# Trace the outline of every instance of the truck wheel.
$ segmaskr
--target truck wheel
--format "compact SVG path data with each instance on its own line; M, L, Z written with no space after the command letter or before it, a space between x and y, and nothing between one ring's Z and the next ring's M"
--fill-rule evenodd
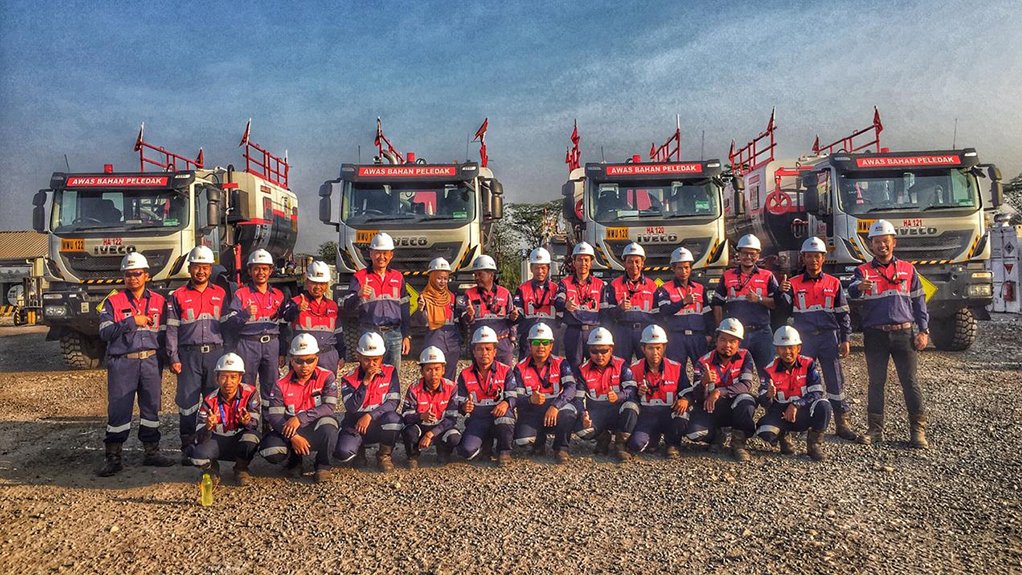
M95 369L100 367L102 356L102 346L97 338L90 338L79 332L69 331L60 337L62 354L67 367L74 369Z
M954 315L938 320L931 329L931 336L936 349L943 351L962 351L967 349L975 342L977 335L977 322L970 309L964 308L957 311Z

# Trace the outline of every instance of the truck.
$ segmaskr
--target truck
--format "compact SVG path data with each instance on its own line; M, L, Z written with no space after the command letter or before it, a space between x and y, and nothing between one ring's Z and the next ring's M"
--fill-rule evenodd
M166 295L189 280L185 257L196 244L211 247L219 263L214 268L214 282L229 287L247 279L243 262L255 249L267 249L273 256L277 266L272 282L289 290L299 285L300 270L292 255L298 232L297 196L288 188L289 162L250 141L251 119L239 144L244 148L245 170L237 170L234 166L205 168L202 148L193 160L144 141L144 122L133 147L139 155L138 171L115 171L112 164L106 164L102 172L53 172L48 186L34 195L33 228L49 234L49 246L44 268L45 289L42 295L42 320L49 328L47 340L60 340L64 362L71 368L94 368L100 366L106 349L98 335L99 313L106 298L116 292L122 283L121 260L126 253L141 252L150 264L150 288Z
M710 287L715 286L729 263L729 251L725 231L723 193L730 178L719 159L682 161L680 116L674 133L661 147L651 144L649 161L643 162L638 154L622 162L581 163L580 140L577 122L571 135L572 146L566 152L565 162L568 166L569 176L562 188L563 205L562 212L568 228L568 254L574 244L584 241L592 245L596 254L591 273L604 278L624 272L622 251L631 241L643 245L647 256L645 273L659 284L673 277L670 266L670 255L679 245L687 248L695 256L692 278Z
M319 218L338 231L336 267L337 283L333 291L336 301L346 298L352 275L369 264L369 245L374 235L384 231L392 236L396 247L391 266L402 273L411 296L412 312L416 310L418 293L426 286L428 264L433 258L444 257L452 266L451 287L461 289L474 285L470 269L474 258L485 253L493 240L493 225L503 217L503 186L489 167L485 139L488 123L486 118L475 135L480 144L480 161L432 163L412 152L404 154L397 150L382 130L382 122L378 117L375 143L378 152L370 164L342 163L338 177L324 182L320 188ZM349 353L355 349L359 334L354 318L345 316L344 335ZM422 334L415 330L413 335L416 342Z
M986 265L990 255L989 229L995 209L1004 201L1000 170L992 164L982 164L974 148L892 151L880 144L883 125L876 107L871 124L827 145L821 145L818 135L810 152L795 159L776 160L775 116L772 112L767 128L739 150L732 147L729 156L733 171L744 179L744 189L728 188L725 205L729 237L733 240L748 232L757 235L763 244L764 265L777 273L792 274L798 272L800 243L809 236L819 236L829 246L824 271L838 277L847 288L857 266L872 259L867 236L870 226L879 219L891 220L898 232L896 255L916 265L931 317L931 337L936 349L954 351L966 350L976 340L977 320L989 317L986 307L992 300L992 275ZM853 325L858 323L857 302L852 302Z

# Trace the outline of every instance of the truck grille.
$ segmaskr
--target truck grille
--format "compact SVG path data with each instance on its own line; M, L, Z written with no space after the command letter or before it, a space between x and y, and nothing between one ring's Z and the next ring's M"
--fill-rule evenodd
M969 247L974 232L970 230L956 230L945 232L937 236L926 236L920 237L898 236L895 251L895 255L899 258L910 261L953 260L959 257ZM870 245L866 235L861 236L866 247Z
M646 255L646 267L661 266L669 266L671 253L680 246L686 248L691 251L695 260L699 261L708 249L710 244L710 237L683 239L678 244L660 243L643 245ZM604 243L611 252L614 260L621 261L620 255L631 240L609 240Z
M103 279L115 279L121 276L120 267L121 257L101 256L95 256L85 253L68 253L61 255L76 276L84 280ZM155 276L166 267L173 250L150 250L141 252L146 258L150 267L149 274Z
M418 248L398 247L394 253L394 258L391 265L394 269L404 272L426 272L429 262L438 257L443 257L453 266L457 265L457 258L462 246L461 242L440 242L426 248ZM356 246L360 251L363 261L369 262L369 253L368 244L357 244Z

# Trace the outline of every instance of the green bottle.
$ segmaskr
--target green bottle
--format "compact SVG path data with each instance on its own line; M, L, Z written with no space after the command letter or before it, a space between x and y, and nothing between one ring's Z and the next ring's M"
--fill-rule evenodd
M213 481L209 472L204 472L199 484L200 498L200 504L205 507L209 507L213 504L214 490Z

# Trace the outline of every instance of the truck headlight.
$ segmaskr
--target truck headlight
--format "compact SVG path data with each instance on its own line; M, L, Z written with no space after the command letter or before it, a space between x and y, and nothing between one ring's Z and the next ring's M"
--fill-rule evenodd
M42 297L43 300L60 300L62 297L62 295L58 293L45 293Z
M48 317L59 318L66 317L68 314L67 308L63 305L46 305L44 308L44 315Z
M969 285L967 291L968 297L981 297L985 298L992 297L992 284L987 283L985 284Z
M993 282L993 276L992 272L988 271L983 271L981 272L972 272L971 276L972 280L977 281Z

